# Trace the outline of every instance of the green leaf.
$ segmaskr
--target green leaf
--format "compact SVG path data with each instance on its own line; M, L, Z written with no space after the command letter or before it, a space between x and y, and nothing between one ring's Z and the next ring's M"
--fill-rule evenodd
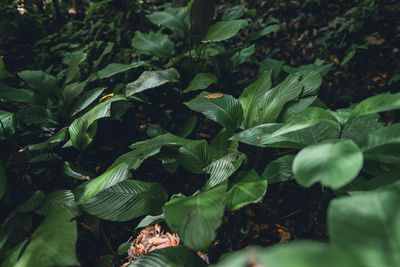
M6 175L5 168L4 164L2 160L0 160L0 200L2 199L5 194L7 186L7 179Z
M0 111L0 140L2 140L6 139L15 133L16 122L14 114L12 113L1 110Z
M224 127L231 130L234 130L240 127L243 121L243 110L241 105L239 101L230 95L224 94L225 95L220 94L219 98L207 98L211 94L207 92L203 92L195 98L188 102L183 103L191 109L198 112L202 113L209 118L219 123Z
M293 164L294 156L294 155L289 154L291 155L286 155L279 158L269 163L265 169L262 175L263 178L267 179L269 184L287 181L293 179L292 164Z
M18 89L8 86L0 81L0 98L7 99L5 100L16 102L20 102L34 104L40 102L40 98L33 92L31 90L23 89Z
M139 61L131 64L126 64L112 63L108 64L105 68L97 72L100 79L108 78L112 76L129 70L133 68L136 68L145 64L147 62L143 61Z
M334 250L326 244L313 241L295 241L289 243L276 245L266 248L248 248L229 254L220 261L215 267L246 266L262 266L285 267L339 267L362 267L355 264L352 258L343 253Z
M15 265L12 266L18 267L39 266L43 267L52 266L69 266L78 264L77 258L75 252L75 244L77 240L76 222L71 220L73 217L68 209L62 208L64 209L54 209L44 220L32 235L31 239Z
M165 217L164 218L164 214L160 214L162 215L158 215L154 216L148 215L140 221L140 222L136 227L135 229L138 229L146 227L150 225L152 225L159 222L163 221Z
M107 42L107 44L99 58L97 60L93 61L93 69L95 69L96 70L101 63L104 57L112 52L113 46L114 48L114 43L112 42Z
M167 35L151 32L147 34L141 33L140 31L136 31L135 36L132 40L132 46L140 51L145 54L150 55L154 55L158 57L169 57L173 56L175 52L174 48L174 44Z
M13 77L12 76L6 69L3 59L3 56L0 56L0 80L5 79Z
M186 120L182 130L180 134L180 136L184 138L188 136L189 136L196 126L197 122L197 117L196 115L192 115Z
M229 178L241 165L246 158L246 155L239 152L235 152L227 155L219 159L214 161L204 169L207 174L210 174L210 177L205 186L205 189L209 189L216 186L220 184Z
M66 127L62 129L58 132L58 133L52 136L43 142L31 145L28 145L28 149L31 151L42 150L48 149L50 150L56 146L67 141L68 137L68 128Z
M271 78L271 71L261 73L258 79L247 87L246 87L241 95L238 100L242 106L243 110L244 124L244 128L250 128L256 126L257 116L258 110L257 108L263 96L266 92L270 90L272 85Z
M300 83L304 85L304 90L303 88L302 96L311 95L316 95L322 83L322 76L320 72L314 71L304 71L299 73L302 75L300 82Z
M29 199L22 204L17 207L17 211L26 213L27 212L31 212L37 209L44 204L46 197L46 196L42 191L38 190L34 192L34 194Z
M57 125L59 124L55 115L51 110L42 105L32 105L25 108L22 108L16 115L18 122L23 123L29 126L32 125L46 125L44 126L53 125Z
M180 77L180 76L176 69L171 68L166 70L152 71L146 71L141 74L137 80L127 85L125 90L126 96L130 96L137 93L153 88L157 87L169 82L178 82Z
M6 256L3 262L2 263L1 267L16 266L15 264L20 256L22 251L25 247L28 240L26 239L21 242L16 246L7 252Z
M153 24L165 26L167 28L174 31L187 32L189 31L189 23L190 25L188 9L187 7L179 7L177 8L170 8L164 11L158 12L154 12L151 14L146 16Z
M136 180L125 180L97 194L84 203L83 206L84 210L90 214L105 220L114 221L126 221L141 216L150 214L155 215L161 213L161 208L167 199L167 194L160 184L156 183L144 182Z
M226 194L225 205L227 209L232 210L236 210L242 207L251 203L256 203L262 201L266 191L267 187L267 180L257 174L254 170L243 172L239 172L236 176Z
M35 92L49 96L53 96L58 94L59 90L57 79L53 76L40 70L36 71L28 70L24 70L26 71L19 72L18 74L20 78L24 80L26 84L32 88Z
M125 255L130 248L132 244L128 242L127 242L120 244L118 248L117 253L119 256L124 255Z
M69 63L67 68L65 82L66 84L74 80L79 74L80 69L79 68L79 64L83 62L87 58L87 54L82 52L80 52L73 57Z
M199 257L196 253L192 251L187 248L179 246L169 247L153 251L150 253L142 256L138 259L132 263L127 266L130 267L145 267L149 266L156 267L164 267L168 266L181 267L191 266L192 267L201 267L206 266L205 261Z
M188 248L202 250L207 249L214 239L216 235L216 230L222 222L222 218L224 210L224 199L226 187L225 183L205 192L200 192L195 195L187 197L177 197L173 198L164 205L165 220L173 232L177 233L180 238Z
M359 116L373 114L386 111L398 109L400 108L400 93L394 94L390 94L386 93L370 97L357 104L350 115L350 119Z
M293 171L295 178L300 185L308 187L319 181L324 186L330 187L333 189L337 189L345 185L351 181L357 176L363 165L363 155L358 146L352 141L348 139L341 139L339 140L329 140L309 146L301 150L296 156L293 162Z
M379 118L379 115L375 114L364 116L356 117L345 124L343 128L341 137L350 139L354 141L358 146L362 147L365 145L368 134L373 132L378 129L383 127L382 123L378 122Z
M37 214L45 216L49 215L52 210L52 209L61 207L64 208L68 208L74 216L77 216L81 214L81 213L75 201L75 198L73 193L69 190L57 190L52 192L47 195L43 205L39 208L35 210Z
M298 101L288 103L288 105L283 108L282 115L282 121L285 122L291 119L292 117L297 115L301 113L305 110L312 104L314 103L317 98L317 96L312 96L308 97L302 98Z
M186 92L198 90L205 89L211 85L212 84L217 83L217 78L214 74L210 73L197 73L193 79L191 81L189 85L183 92L186 93Z
M74 179L79 180L90 180L95 175L77 168L70 163L66 161L64 161L63 166L63 172L68 176Z
M366 158L380 162L397 164L400 163L400 151L399 153L400 146L400 123L396 123L385 127L382 127L368 134L365 144L362 148L364 152Z
M108 117L110 116L110 108L112 102L117 101L125 100L125 97L117 95L112 98L98 104L90 110L73 121L69 128L69 133L72 144L75 148L83 150L90 144L93 138L94 133L90 131L90 127L92 126L94 122L101 118Z
M222 17L222 20L225 21L233 20L238 19L244 15L245 11L245 3L244 3L240 5L236 5L226 10L225 11Z
M75 103L72 108L71 116L73 116L75 115L86 108L87 107L101 95L103 91L107 89L107 87L98 87L100 88L95 88L87 91L83 93Z
M229 64L229 68L235 68L241 64L247 62L245 61L249 60L252 55L255 51L255 44L251 45L251 46L244 48L241 50L235 53L227 62Z
M204 41L215 42L223 41L233 37L234 36L239 32L239 30L243 29L247 27L248 23L246 20L232 20L230 21L221 21L216 23L209 28L207 32L203 38Z
M115 1L113 0L104 0L97 2L90 5L87 11L87 13L83 21L86 25L87 23L95 9L110 2Z
M261 37L264 36L268 35L268 34L276 32L280 30L280 25L278 24L274 24L276 25L271 25L266 27L259 31L255 32L253 32L250 36L249 40L252 41L256 40Z
M398 203L400 203L400 185L398 183L394 185L373 191L332 200L328 212L328 221L330 237L333 246L346 252L359 262L361 266L400 266L400 230L398 226L400 222L400 211Z
M279 60L274 59L269 57L266 57L263 61L259 63L259 73L262 73L266 71L270 71L272 72L272 76L274 81L278 80L280 74L283 66L285 63L285 61Z
M63 99L65 103L65 104L69 105L72 101L74 99L80 95L84 89L87 84L86 80L82 82L77 82L69 84L64 87L62 92L63 94Z
M212 154L213 158L218 159L228 154L237 152L238 143L237 141L229 140L229 138L233 135L233 131L230 131L225 128L223 128L214 138L210 143L209 148L211 154Z

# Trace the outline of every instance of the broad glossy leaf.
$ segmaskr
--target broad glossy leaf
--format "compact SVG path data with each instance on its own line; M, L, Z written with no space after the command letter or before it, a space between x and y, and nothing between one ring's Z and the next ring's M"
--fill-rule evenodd
M38 190L34 192L34 193L29 199L22 204L17 207L17 211L26 213L27 212L31 212L37 209L43 205L45 201L46 197L45 193L39 190Z
M104 69L98 71L98 75L100 79L108 78L112 76L129 70L133 68L136 68L145 64L147 62L143 61L139 61L131 64L127 64L111 63L107 65Z
M197 73L190 83L189 86L182 92L186 93L186 92L198 90L205 89L211 85L212 84L217 83L217 78L214 74L210 73Z
M141 216L150 214L153 215L160 214L163 205L167 199L167 194L160 184L156 183L144 182L136 180L125 180L99 193L91 198L86 202L83 205L84 210L90 214L105 220L116 221L126 221Z
M400 203L400 186L398 182L397 184L361 194L356 194L349 197L344 197L332 200L328 212L328 222L331 241L332 245L350 254L354 259L358 260L361 266L373 267L378 266L400 266L400 260L399 253L400 249L400 230L398 226L400 222L400 209L398 204Z
M76 114L83 110L96 100L101 94L103 91L107 89L107 87L98 87L100 88L95 88L87 91L83 93L75 103L73 106L71 114L71 116L77 115Z
M364 116L356 117L347 122L343 127L342 133L341 137L350 139L354 141L358 145L363 148L367 140L367 136L371 133L378 129L383 127L382 123L378 122L379 118L379 115L375 114Z
M297 101L294 101L289 103L283 108L282 115L282 121L285 122L289 120L294 116L295 116L299 114L308 108L317 98L317 96L312 96L308 97L302 98Z
M182 138L175 143L181 145L178 150L179 153L174 156L177 161L179 165L193 173L198 174L205 173L204 168L210 164L213 158L209 149L208 144L205 140L186 140Z
M193 196L185 197L180 196L172 198L170 201L165 204L163 208L166 222L173 232L177 233L186 246L192 249L202 250L207 249L214 239L216 235L216 230L222 222L222 218L224 210L224 200L226 188L226 183L224 183L210 190L203 192L199 192Z
M1 82L0 83L0 98L7 99L5 100L16 102L20 102L33 104L41 102L40 101L40 97L37 96L33 91L25 89L17 89L9 86Z
M225 205L227 209L232 210L236 210L242 207L251 203L256 203L262 201L266 191L267 187L267 179L264 178L258 175L254 170L243 172L239 172L234 179L229 189L226 194Z
M68 105L72 102L72 100L79 96L83 91L88 82L84 81L82 82L77 82L66 85L63 89L62 93L64 102Z
M174 47L174 43L169 39L168 35L159 34L159 33L150 32L146 34L136 31L135 36L132 41L132 46L140 51L145 54L158 56L159 57L171 57L175 52Z
M244 3L240 5L236 5L231 8L226 9L222 17L222 20L225 21L234 20L238 19L244 15L246 9L245 6L246 4Z
M6 191L7 185L7 179L6 175L5 168L4 164L2 160L0 160L0 200L2 199Z
M243 121L243 110L241 105L239 101L230 95L225 94L218 98L206 98L211 94L207 92L203 92L195 98L188 102L183 103L191 109L195 111L200 112L212 120L216 121L226 128L232 130L239 128Z
M209 146L210 151L213 157L217 159L222 157L230 153L234 153L237 152L238 142L233 140L228 139L233 135L234 132L226 129L227 128L223 128L214 138L210 143Z
M22 251L25 247L27 242L28 242L28 239L21 241L19 244L7 252L6 256L4 260L1 265L1 267L15 266L15 265L18 260L19 256L20 256Z
M35 231L32 236L30 241L15 265L12 266L18 267L39 266L43 267L52 266L69 266L78 264L75 249L75 244L77 240L76 221L70 221L74 217L69 210L65 208L55 209L49 214Z
M197 124L197 117L196 115L192 115L186 120L182 130L180 134L180 136L184 138L190 135L196 126Z
M382 127L368 134L363 150L366 158L378 161L378 162L391 163L397 164L400 163L400 123L396 123L385 127Z
M151 14L146 16L152 23L156 25L160 25L164 26L169 29L175 31L185 32L189 31L189 23L190 25L188 9L187 7L179 7L177 8L170 8L160 12L154 12Z
M355 264L351 257L334 250L328 245L323 243L311 241L297 241L265 248L259 248L257 247L244 249L227 255L217 264L212 266L219 267L244 266L260 266L283 267L339 267L362 267L356 264Z
M141 74L137 80L127 85L125 90L126 96L130 96L137 93L156 87L157 87L169 82L178 82L180 77L180 76L176 69L171 68L166 70L152 71L146 71Z
M64 161L63 166L63 173L70 177L77 180L88 180L95 176L94 175L94 174L81 170L76 167L70 163L66 161Z
M98 104L90 110L73 121L69 128L69 133L72 144L75 148L79 149L83 149L87 147L91 142L93 138L94 134L90 132L90 128L94 122L101 118L108 117L110 116L110 108L112 102L117 101L125 100L125 97L117 95L112 98Z
M180 267L184 267L188 266L193 267L199 267L206 266L205 261L198 256L195 252L184 247L178 246L173 247L169 247L162 249L156 250L139 258L139 259L128 265L128 267L146 267L150 266L155 267L164 267L169 266Z
M308 187L319 181L324 186L330 187L333 189L337 189L345 185L353 180L357 176L363 165L363 155L358 146L352 141L348 139L340 139L336 140L329 140L309 146L301 150L296 156L293 162L293 171L296 181L303 186Z
M42 94L49 95L53 96L58 94L59 90L57 79L53 76L40 70L36 71L28 70L24 70L26 71L19 72L18 74L22 80L23 79L35 92Z
M44 126L53 125L57 125L59 124L55 115L51 110L47 108L43 105L32 105L25 108L22 108L16 115L18 122L23 123L29 126L30 125L46 125Z
M266 71L270 71L272 72L272 76L274 81L278 80L280 74L283 66L284 66L285 62L286 61L278 60L268 57L266 57L263 61L259 63L259 68L258 72L261 73L262 73Z
M16 122L14 114L6 111L0 110L0 140L2 140L6 139L15 133Z
M267 179L268 183L270 184L278 182L282 182L287 181L293 179L292 165L294 159L294 155L290 154L291 155L286 155L279 158L269 163L265 169L262 175L263 178Z
M238 99L243 108L244 126L246 128L250 128L256 126L257 116L258 111L257 107L259 104L264 94L271 89L272 84L271 79L271 71L261 73L258 79L247 87L246 87L241 95Z
M82 52L77 54L71 59L71 60L68 65L68 67L66 73L65 83L68 83L74 80L75 78L79 73L79 64L86 60L87 54Z
M400 108L400 93L394 94L390 94L386 93L370 97L357 104L350 115L350 119L355 117L364 115L373 114L386 111L398 109Z
M57 190L52 192L47 195L43 204L40 208L36 209L35 212L40 215L46 216L50 214L51 211L55 208L68 208L73 215L76 216L80 215L81 213L75 201L75 198L73 193L69 190Z
M227 61L228 67L230 69L235 68L241 64L244 63L249 60L252 55L254 54L255 50L255 44L245 48L237 52Z
M241 166L243 162L246 158L246 155L239 152L235 152L226 155L214 161L204 169L207 174L210 174L210 177L205 186L205 189L209 189L218 185L225 181Z
M52 136L43 142L27 146L30 151L43 150L48 149L50 150L56 146L67 141L68 137L68 128L66 127L62 129L58 132L58 133Z
M302 76L300 83L304 84L304 90L303 88L302 96L310 95L314 95L317 94L320 87L322 83L322 76L320 72L312 71L305 71L301 72Z
M226 40L233 37L234 36L242 29L246 28L248 24L249 23L245 20L232 20L228 21L221 21L216 23L209 28L207 32L203 38L204 41L217 42Z
M279 24L276 24L268 26L263 29L256 32L253 32L250 36L250 41L252 41L256 40L261 37L264 36L268 35L268 34L276 32L280 30L280 26Z

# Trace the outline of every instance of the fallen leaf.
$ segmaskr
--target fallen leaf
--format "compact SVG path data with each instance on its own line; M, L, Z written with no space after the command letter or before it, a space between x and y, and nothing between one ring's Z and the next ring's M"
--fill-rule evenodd
M204 96L206 98L210 99L214 99L223 97L223 94L212 94Z

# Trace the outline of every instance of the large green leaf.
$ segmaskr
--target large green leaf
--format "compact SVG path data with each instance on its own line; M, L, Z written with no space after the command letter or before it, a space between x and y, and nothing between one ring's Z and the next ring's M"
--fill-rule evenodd
M308 97L302 98L297 101L292 101L288 103L287 104L283 109L282 112L282 121L285 122L291 119L292 117L297 115L301 113L305 110L312 104L314 103L317 98L317 96L312 96Z
M108 117L110 116L110 108L112 102L117 101L125 100L125 96L117 95L112 98L98 104L90 110L73 121L69 128L69 133L71 141L73 146L79 149L83 149L87 147L91 142L93 138L94 133L90 131L90 127L92 126L94 122L101 118Z
M82 82L76 82L69 84L64 87L62 91L64 103L68 105L72 102L73 98L74 99L80 95L84 89L87 84L86 80Z
M127 64L111 63L107 65L104 69L98 71L98 75L100 79L108 78L112 76L129 70L133 68L136 68L145 64L147 62L143 61L139 61L131 64Z
M43 205L45 201L46 197L45 193L39 190L38 190L34 192L34 193L29 199L17 207L17 211L20 212L25 212L23 213L31 212L37 209Z
M22 80L23 79L35 92L42 94L53 96L57 95L59 91L59 87L58 84L57 79L53 76L40 70L36 71L28 70L24 70L26 71L19 72L18 74Z
M210 190L204 192L200 192L192 196L186 197L178 196L174 197L164 205L164 212L166 221L171 230L177 233L186 246L192 249L197 249L202 250L208 248L216 236L216 230L222 222L222 218L224 210L224 199L226 187L226 182Z
M230 95L224 94L214 94L218 98L209 98L214 95L207 92L203 92L195 98L183 104L187 105L191 109L198 112L202 113L209 118L220 123L224 127L231 130L234 130L240 127L243 121L243 111L242 107L237 99Z
M354 141L358 146L362 147L366 144L368 134L384 126L382 123L378 122L379 118L379 114L373 114L371 115L356 117L352 119L345 124L343 128L341 137L350 139Z
M16 102L20 102L34 104L40 102L40 97L32 91L31 90L23 89L18 89L8 86L0 81L0 98L7 99L5 100Z
M159 57L171 57L175 52L174 47L174 43L169 39L168 35L165 35L157 33L151 32L147 34L141 33L140 31L136 31L135 36L132 40L132 46L140 51L145 54L158 56Z
M68 128L66 127L62 129L58 132L58 133L44 141L43 142L27 146L30 151L40 150L49 149L49 150L56 146L61 144L62 143L67 141L68 137Z
M68 209L63 208L59 209L55 209L49 214L32 235L31 239L20 257L14 267L37 266L45 267L49 266L69 266L78 264L75 249L75 244L77 240L76 222L71 220L73 217L71 213Z
M73 116L75 115L87 107L100 96L103 91L107 89L107 87L98 87L100 88L95 88L87 91L83 93L75 103L72 108L71 111L71 116Z
M276 24L268 26L261 30L256 32L253 32L250 36L250 41L252 41L256 40L261 37L264 36L268 35L268 34L276 32L280 30L280 26L279 24Z
M239 102L241 103L243 109L244 123L244 128L250 128L256 126L257 122L257 115L258 111L257 108L263 96L267 91L271 89L272 84L271 79L271 71L261 73L259 78L254 82L245 88L243 92L239 98Z
M167 198L167 194L160 184L156 183L144 182L136 180L125 180L99 193L91 198L86 202L83 205L84 210L90 214L105 220L116 221L126 221L144 215L157 215L161 213L161 209Z
M6 111L0 110L0 140L6 139L15 133L16 122L14 114Z
M175 247L169 247L153 251L150 253L140 257L139 259L128 265L128 267L146 267L150 266L155 267L164 267L168 266L181 267L188 267L186 266L195 267L199 267L206 266L205 261L199 257L196 253L184 247L177 246Z
M6 175L5 168L4 164L2 160L0 160L0 200L2 199L6 191L7 185L7 179Z
M126 96L130 96L137 93L156 87L157 87L169 82L178 82L180 77L180 76L176 69L172 68L166 70L152 71L146 71L141 74L138 79L131 83L127 85L125 90Z
M351 114L350 118L353 118L357 116L372 114L391 110L400 109L400 93L395 94L391 94L385 93L386 94L381 94L374 96L368 98L356 105Z
M398 184L361 194L356 194L349 197L344 197L332 200L328 212L328 222L331 241L333 245L349 254L355 259L359 261L361 266L373 267L378 266L400 266L400 228L398 227L400 222L400 184Z
M205 89L211 85L212 84L217 83L217 78L214 74L210 73L197 73L188 86L183 92L186 93L186 92L198 90Z
M303 93L302 91L302 96L310 95L314 95L317 94L320 87L322 83L322 76L320 72L314 71L304 71L299 73L303 74L300 82L304 85Z
M104 57L110 54L111 53L114 46L114 43L112 42L107 42L107 44L102 53L98 59L93 61L93 69L97 69L98 67L101 63Z
M80 215L80 211L75 201L75 198L73 193L69 190L55 190L47 195L45 200L43 204L40 208L36 209L35 211L37 214L45 216L49 215L52 210L52 209L61 207L64 208L68 208L73 215L76 216Z
M244 63L249 60L251 56L255 53L255 44L252 45L247 47L240 50L233 55L226 63L229 64L228 67L229 69L234 68L235 68L241 64Z
M190 19L187 7L180 7L176 8L170 8L160 12L154 12L151 14L146 16L152 23L156 25L160 25L164 26L169 29L175 31L185 32L189 31L190 23L189 19Z
M295 178L300 185L308 187L319 181L323 186L327 186L336 189L340 188L353 180L359 173L363 165L363 155L358 146L352 141L348 139L339 139L337 140L327 140L320 143L309 146L301 150L296 156L293 162L293 171Z
M74 80L79 74L80 69L79 68L79 64L86 60L87 54L83 52L81 52L74 55L74 56L69 63L68 66L66 73L65 83L68 83Z
M249 171L239 172L234 179L229 189L226 194L225 205L227 209L232 210L236 210L248 204L262 201L262 200L267 188L267 179L260 176L253 170Z
M290 154L291 155L286 155L279 158L269 163L265 169L262 175L263 178L267 179L269 184L287 181L294 178L293 177L292 166L294 158L294 155Z
M334 250L329 246L323 243L307 241L298 241L277 245L267 248L249 248L232 253L223 258L219 263L212 266L219 267L244 266L258 266L281 267L340 267L362 267L359 265L355 264L352 258L343 253Z
M234 36L239 32L239 30L243 29L247 27L248 23L246 20L231 20L229 21L221 21L216 23L209 28L207 32L203 38L204 41L215 42L223 41L233 37Z
M385 127L382 127L374 131L369 134L366 139L365 145L362 147L366 158L374 160L385 163L392 163L396 164L400 163L400 123L396 123Z
M206 184L205 188L208 189L214 187L219 184L223 182L231 176L241 165L246 158L245 154L239 152L235 152L226 155L223 157L214 161L204 169L206 173L210 174L210 177Z
M0 56L0 80L5 79L12 77L12 75L8 72L6 68L3 60L3 56Z

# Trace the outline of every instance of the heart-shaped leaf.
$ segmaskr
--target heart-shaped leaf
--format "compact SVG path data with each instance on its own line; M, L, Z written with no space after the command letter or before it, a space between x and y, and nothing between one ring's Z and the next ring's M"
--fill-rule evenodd
M295 178L300 185L308 187L319 181L323 186L327 186L336 189L340 188L350 182L356 177L363 166L363 155L358 146L352 141L348 139L340 139L336 140L329 140L309 146L301 150L296 156L293 162L293 171Z

